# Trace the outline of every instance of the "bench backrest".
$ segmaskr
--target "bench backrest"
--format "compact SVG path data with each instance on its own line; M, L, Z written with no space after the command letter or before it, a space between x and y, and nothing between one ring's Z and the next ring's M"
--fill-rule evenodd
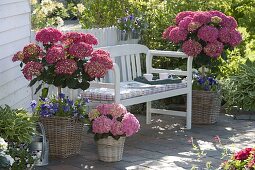
M141 60L141 54L147 54L149 50L146 46L138 44L127 44L123 45L119 45L113 46L103 47L99 48L109 52L113 61L114 62L118 64L120 69L120 75L121 81L128 81L132 80L137 77L142 75ZM106 79L108 79L106 81L112 82L112 73L110 72Z

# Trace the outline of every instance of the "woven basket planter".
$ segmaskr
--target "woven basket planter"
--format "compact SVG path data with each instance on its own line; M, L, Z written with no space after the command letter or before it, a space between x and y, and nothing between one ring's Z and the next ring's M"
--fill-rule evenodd
M221 104L221 96L220 92L211 92L207 91L193 90L192 93L192 123L195 124L212 124L216 123L220 112Z
M98 150L99 160L106 162L114 162L122 160L123 151L124 147L125 137L120 137L119 140L116 140L110 136L109 137L101 139L98 140L97 143Z
M49 144L49 156L55 158L66 158L73 155L78 154L80 153L82 141L82 133L84 133L84 124L80 122L77 122L75 119L62 117L47 117L43 118L40 118L40 121L43 125L45 129L47 140L48 138Z

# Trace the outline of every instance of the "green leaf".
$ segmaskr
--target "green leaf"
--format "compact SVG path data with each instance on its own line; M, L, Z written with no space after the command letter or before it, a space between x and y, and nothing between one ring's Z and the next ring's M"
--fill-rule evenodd
M46 88L43 88L42 91L42 97L45 98L48 96L48 90L50 89Z
M73 78L69 78L71 79L67 79L66 82L67 86L72 89L76 89L79 82L77 82L79 81Z
M36 78L32 79L29 84L28 86L31 87L36 83L38 79L37 80L37 76Z
M83 91L84 90L88 89L90 85L89 82L85 81L85 82L80 83L80 87Z
M21 61L20 65L21 69L23 67L23 63Z

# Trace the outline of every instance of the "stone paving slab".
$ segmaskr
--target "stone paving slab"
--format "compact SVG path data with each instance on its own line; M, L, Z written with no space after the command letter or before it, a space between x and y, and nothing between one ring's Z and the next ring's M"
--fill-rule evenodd
M140 120L141 126L140 132L133 136L126 139L123 157L123 161L112 163L106 163L98 160L97 153L97 149L92 134L84 134L84 142L82 147L81 154L70 158L57 160L50 160L49 165L42 167L37 167L36 170L76 170L80 169L107 170L121 170L125 169L130 170L172 170L179 170L195 168L199 170L206 169L206 163L210 162L212 169L217 169L224 160L221 157L225 147L233 152L248 146L250 147L254 146L255 140L255 121L249 120L234 120L231 116L221 114L218 122L213 125L193 125L192 130L187 130L183 129L185 123L185 119L181 118L163 115L154 115L153 118L152 124L148 125L145 124L145 116L141 115L137 115L138 119ZM220 136L221 144L213 140L216 135ZM190 142L193 137L193 143L197 146L197 150L193 148Z

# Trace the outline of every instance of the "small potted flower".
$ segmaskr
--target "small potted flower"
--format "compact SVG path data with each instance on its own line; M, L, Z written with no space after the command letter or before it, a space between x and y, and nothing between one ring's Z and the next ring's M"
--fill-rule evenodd
M84 99L79 98L75 100L71 100L68 96L65 96L62 92L57 96L53 95L52 97L48 98L40 97L38 104L34 99L31 103L31 106L34 111L39 117L40 122L42 123L45 129L46 136L49 142L49 154L51 157L64 158L80 153L81 146L82 142L82 133L84 133L84 126L86 114L86 103L89 102Z
M129 113L123 105L114 103L112 104L102 104L98 106L90 112L89 111L88 117L90 121L90 127L89 131L94 134L94 138L97 144L98 148L99 159L106 162L113 162L122 160L123 149L124 147L125 138L131 136L137 132L140 128L139 122L133 114Z
M222 169L227 170L254 170L255 168L255 148L246 148L239 151L232 155L230 159L221 164Z

